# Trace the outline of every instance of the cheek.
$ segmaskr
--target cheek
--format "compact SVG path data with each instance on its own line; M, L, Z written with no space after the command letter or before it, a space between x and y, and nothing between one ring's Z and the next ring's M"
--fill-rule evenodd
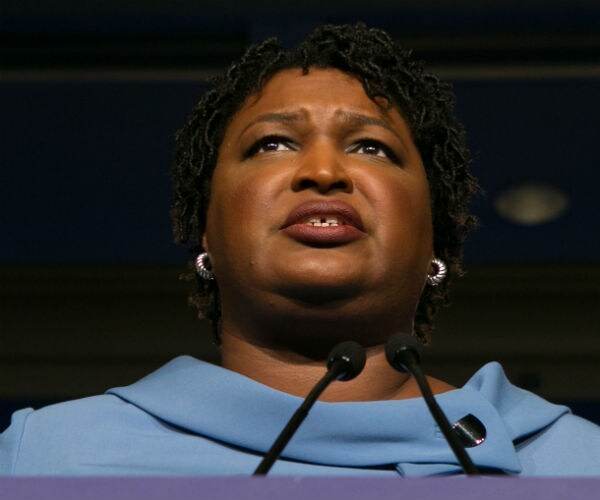
M432 255L433 249L433 239L432 220L428 184L425 178L419 175L412 175L399 171L383 177L372 177L366 181L365 191L367 196L371 199L375 221L374 228L378 235L377 242L382 252L401 267L410 264L419 269L428 262Z
M259 245L261 239L269 228L269 222L275 200L275 194L280 183L278 176L274 175L265 175L265 172L246 170L241 167L236 168L216 167L211 188L211 199L207 217L207 237L210 247L214 251L225 252L229 249L243 249L255 243Z
M389 258L396 262L397 268L402 271L398 278L398 283L409 283L411 287L418 286L414 293L420 295L422 288L419 284L424 281L430 260L433 255L433 234L431 210L428 186L421 183L411 186L404 183L399 185L390 184L388 193L390 201L387 207L391 230L385 237Z
M223 179L223 176L215 176L212 185L211 198L207 218L207 238L212 252L220 254L240 236L240 228L245 228L243 213L247 213L250 208L248 204L251 199L250 194L245 186Z

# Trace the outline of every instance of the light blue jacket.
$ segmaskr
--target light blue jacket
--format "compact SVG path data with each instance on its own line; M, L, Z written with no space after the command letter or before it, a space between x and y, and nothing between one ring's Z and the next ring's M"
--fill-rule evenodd
M183 355L131 386L113 389L104 395L58 404L35 411L28 409L14 413L10 427L0 436L0 475L250 475L302 400L280 392L225 369ZM430 416L422 398L397 401L330 403L318 402L271 471L271 475L303 475L416 476L460 473L460 469L452 453ZM566 407L554 405L509 383L498 363L490 363L477 372L464 387L437 396L437 400L452 423L471 413L486 427L486 441L467 451L477 466L530 476L600 476L600 427L571 414Z

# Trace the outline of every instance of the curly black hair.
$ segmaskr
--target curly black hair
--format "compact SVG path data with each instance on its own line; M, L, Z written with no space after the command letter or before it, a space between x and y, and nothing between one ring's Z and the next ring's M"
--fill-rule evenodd
M305 75L311 68L330 68L340 70L358 79L371 99L382 98L399 110L407 122L424 163L429 183L433 217L434 253L448 265L448 279L436 287L427 286L422 295L415 319L415 334L423 343L427 343L433 330L433 319L440 306L448 304L449 278L462 275L462 244L469 229L475 226L476 220L468 211L468 200L481 189L468 170L470 159L462 126L454 115L454 95L450 85L440 82L438 78L424 71L422 63L413 59L410 52L398 46L386 32L359 24L339 26L328 25L317 28L294 50L286 51L274 37L250 47L240 60L231 65L224 75L214 80L212 89L204 94L181 129L177 132L175 158L172 174L175 198L171 210L176 241L187 245L192 252L200 252L199 238L204 232L212 175L216 165L218 150L229 122L250 95L256 94L275 73L290 68L302 68ZM217 342L219 338L220 309L217 283L196 278L197 287L190 295L190 303L198 307L200 317L211 319ZM193 279L192 266L186 278Z

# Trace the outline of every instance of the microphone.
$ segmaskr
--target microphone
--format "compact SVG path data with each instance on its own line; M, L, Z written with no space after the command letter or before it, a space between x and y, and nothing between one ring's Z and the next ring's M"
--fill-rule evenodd
M329 354L327 364L327 373L317 383L290 419L256 469L252 475L266 475L270 469L301 424L320 395L334 380L347 381L356 377L363 370L366 360L364 349L355 341L345 341L335 346Z
M465 450L458 436L453 430L445 415L432 394L431 389L420 367L420 363L422 348L415 338L405 333L396 333L389 338L386 345L386 357L391 366L402 373L411 373L415 378L429 410L466 475L476 475L480 473Z

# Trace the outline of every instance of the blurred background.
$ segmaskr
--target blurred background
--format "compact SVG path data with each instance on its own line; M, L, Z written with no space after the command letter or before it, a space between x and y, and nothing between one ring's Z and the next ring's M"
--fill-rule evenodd
M363 22L386 30L453 85L457 95L457 111L467 129L475 173L487 192L473 206L482 224L466 244L467 275L453 287L453 306L441 314L437 333L424 361L428 372L460 386L486 361L501 360L513 382L555 401L570 403L575 412L600 422L600 242L598 216L600 101L600 6L597 1L422 0L242 1L145 1L3 0L0 10L0 430L8 424L11 410L103 392L109 387L128 384L183 352L218 363L218 351L212 344L209 329L186 304L187 284L177 279L186 266L187 252L172 242L168 212L171 195L169 177L174 135L212 76L223 70L248 44L273 35L292 46L318 24Z

